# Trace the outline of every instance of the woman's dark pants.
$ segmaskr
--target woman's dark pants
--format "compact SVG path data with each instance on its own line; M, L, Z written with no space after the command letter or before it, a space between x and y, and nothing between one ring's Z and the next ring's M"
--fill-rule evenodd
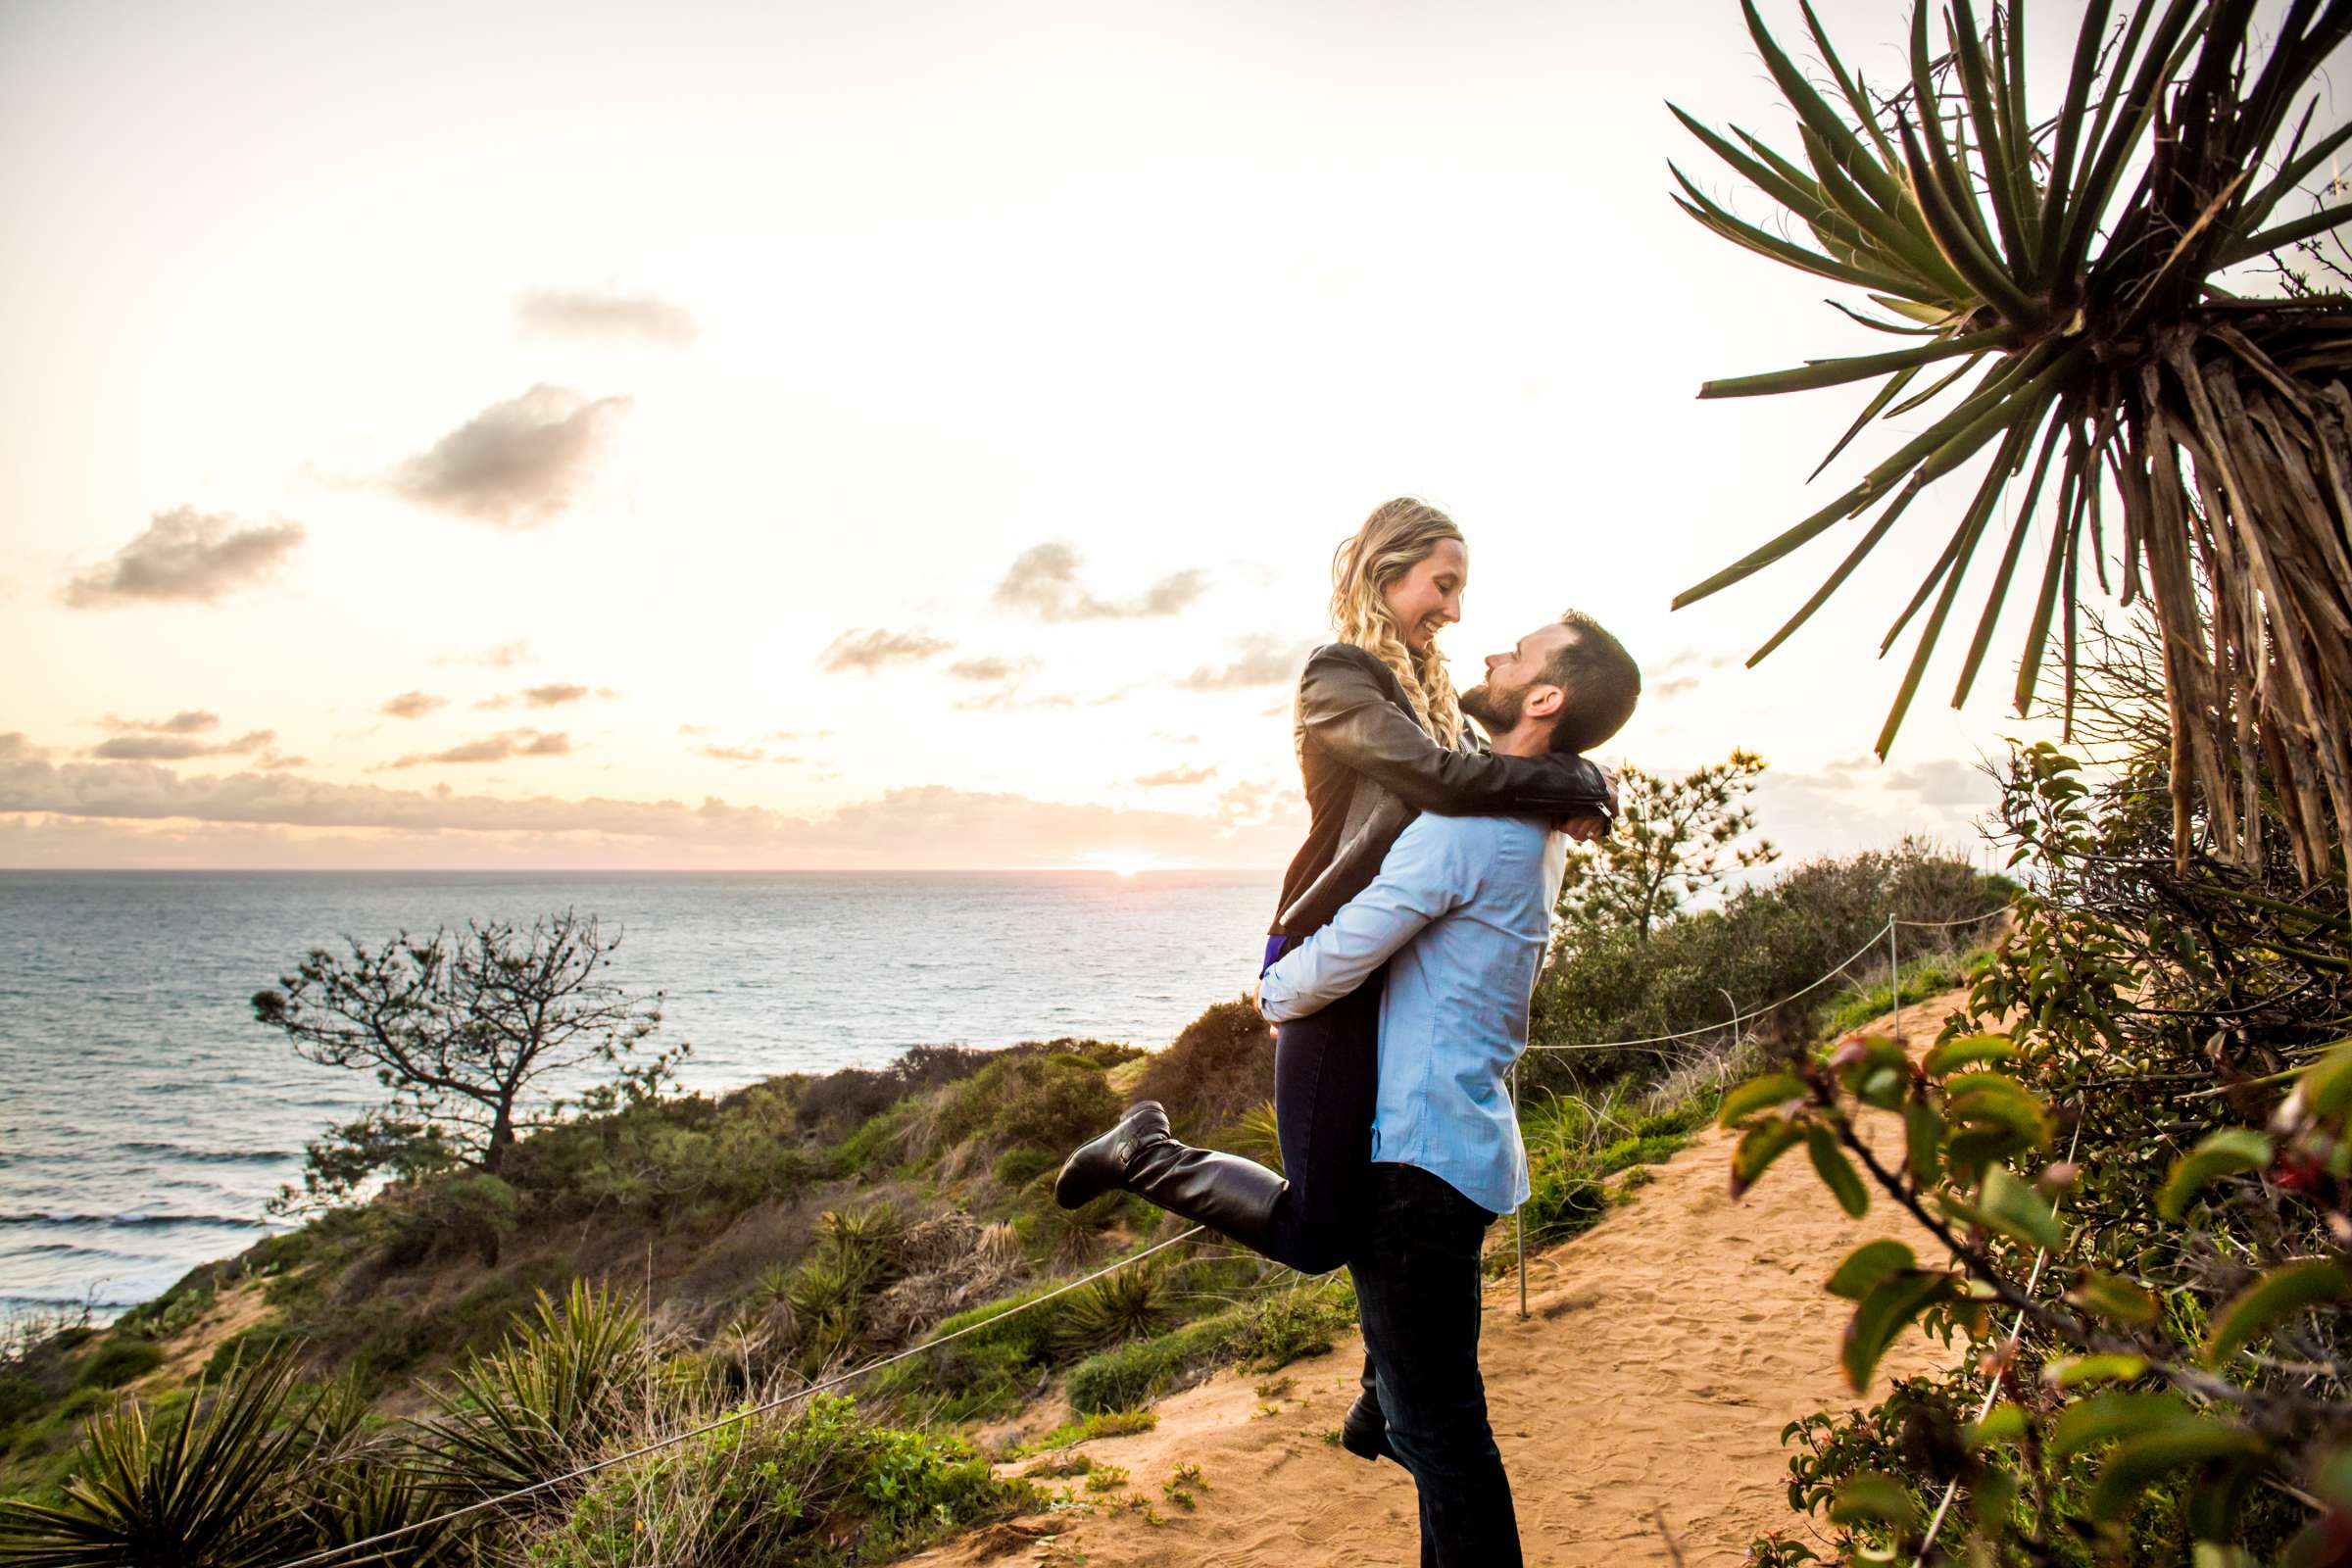
M1378 972L1354 991L1311 1015L1280 1024L1276 1032L1275 1092L1280 1144L1288 1189L1277 1203L1261 1251L1278 1262L1306 1273L1324 1273L1348 1262L1349 1215L1359 1195L1370 1152L1370 1132L1377 1098L1378 1035L1382 975ZM1280 948L1284 954L1298 946L1299 939L1287 937Z
M1440 1178L1417 1167L1388 1162L1370 1164L1349 1261L1366 1348L1378 1373L1379 1397L1392 1449L1414 1477L1419 1497L1422 1568L1519 1568L1522 1558L1511 1493L1491 1428L1478 1359L1481 1301L1480 1254L1484 1232L1495 1217Z

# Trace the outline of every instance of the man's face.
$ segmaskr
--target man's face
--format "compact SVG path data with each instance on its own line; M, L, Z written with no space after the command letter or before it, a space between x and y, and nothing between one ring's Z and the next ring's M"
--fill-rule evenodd
M1553 620L1523 637L1510 651L1486 657L1487 680L1459 695L1460 709L1495 736L1517 728L1522 721L1531 696L1559 689L1540 680L1544 664L1576 635L1569 626Z

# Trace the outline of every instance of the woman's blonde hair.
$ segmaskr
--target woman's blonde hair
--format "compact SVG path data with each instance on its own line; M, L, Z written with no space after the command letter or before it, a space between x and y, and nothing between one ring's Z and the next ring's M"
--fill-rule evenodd
M1385 600L1384 591L1430 555L1441 540L1464 541L1459 527L1442 511L1416 498L1399 497L1377 507L1353 536L1340 545L1333 559L1332 623L1340 641L1374 654L1396 675L1419 719L1443 747L1453 748L1461 735L1462 718L1443 655L1433 642L1419 654L1411 652Z

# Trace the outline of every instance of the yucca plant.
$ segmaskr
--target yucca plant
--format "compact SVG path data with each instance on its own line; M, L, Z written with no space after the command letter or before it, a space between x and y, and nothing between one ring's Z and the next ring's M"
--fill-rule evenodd
M0 1562L15 1568L258 1568L300 1555L316 1538L300 1511L303 1497L295 1482L317 1446L318 1395L298 1388L292 1356L282 1351L250 1366L234 1360L215 1386L200 1377L184 1409L160 1416L135 1399L92 1419L83 1435L75 1470L57 1505L0 1500Z
M1066 1354L1083 1353L1154 1334L1166 1327L1173 1313L1173 1302L1165 1279L1157 1269L1141 1267L1110 1275L1071 1295L1056 1320L1054 1338L1057 1348Z
M542 1292L531 1320L519 1320L509 1340L490 1355L474 1354L452 1375L449 1385L426 1390L437 1410L422 1426L426 1446L418 1467L439 1491L471 1498L538 1486L592 1458L628 1418L654 1366L655 1354L642 1314L633 1303L608 1290L574 1279L561 1307ZM539 1506L559 1499L540 1493Z
M2089 0L2060 108L2038 122L2027 107L2021 4L1981 21L1968 0L1943 12L1944 54L1932 52L1928 5L1912 12L1908 83L1881 96L1843 64L1810 5L1799 5L1828 80L1818 88L1742 0L1750 36L1800 125L1795 159L1736 127L1728 137L1674 110L1709 150L1804 224L1811 246L1740 220L1676 168L1684 210L1715 232L1762 255L1865 292L1879 310L1837 308L1905 346L1705 385L1702 397L1752 396L1876 380L1879 385L1823 468L1873 419L1938 405L1924 428L1813 514L1677 598L1677 609L1721 591L1849 519L1877 513L1831 576L1748 661L1768 656L1831 597L1927 487L1989 450L1989 463L1953 531L1881 647L1882 656L1925 609L1917 645L1877 745L1886 754L2005 497L2012 515L1952 698L1957 707L1976 681L2036 514L2054 516L2015 690L2021 713L2033 700L2046 646L2062 648L2071 711L2078 588L2085 553L2104 583L2113 503L2124 597L2150 597L2162 627L2175 739L2172 784L2183 857L2193 795L2203 794L2218 854L2250 865L2261 857L2257 758L2276 772L2297 865L2307 880L2328 876L2352 812L2352 300L2292 279L2281 297L2250 297L2214 281L2230 267L2283 255L2352 217L2352 204L2285 212L2352 133L2352 124L2310 135L2315 100L2295 108L2352 25L2352 0L2288 0L2265 50L2254 37L2254 0L2141 0L2117 20L2113 0Z

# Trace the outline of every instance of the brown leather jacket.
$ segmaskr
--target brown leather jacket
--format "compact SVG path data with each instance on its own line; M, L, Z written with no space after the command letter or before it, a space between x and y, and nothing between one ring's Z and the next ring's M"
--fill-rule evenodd
M1446 750L1422 727L1395 674L1374 655L1350 645L1332 643L1312 653L1301 675L1295 710L1295 739L1310 808L1310 832L1284 878L1273 934L1305 937L1373 880L1390 846L1417 813L1561 816L1588 814L1613 819L1615 804L1598 766L1570 753L1529 758L1494 756L1466 728L1457 749Z

